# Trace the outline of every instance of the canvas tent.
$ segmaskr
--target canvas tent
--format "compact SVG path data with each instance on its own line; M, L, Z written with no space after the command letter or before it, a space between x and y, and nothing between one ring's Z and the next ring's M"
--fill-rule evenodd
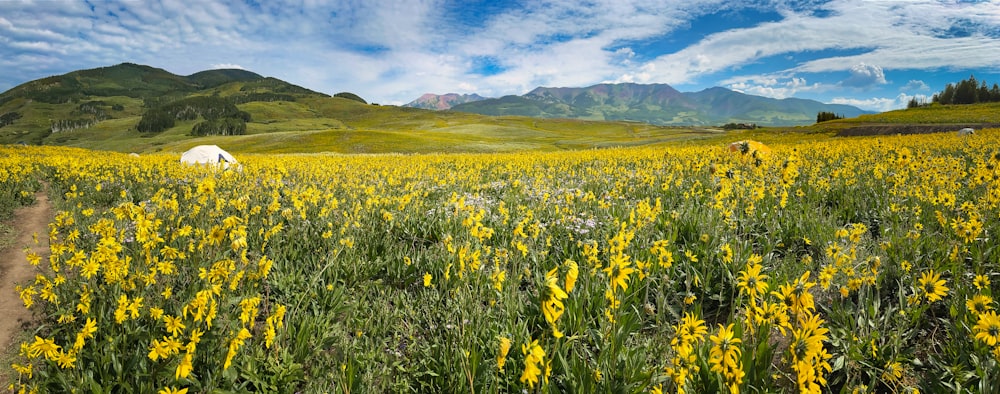
M231 166L239 166L238 161L229 153L215 145L199 145L183 153L180 159L181 163L196 165L217 166L227 169Z

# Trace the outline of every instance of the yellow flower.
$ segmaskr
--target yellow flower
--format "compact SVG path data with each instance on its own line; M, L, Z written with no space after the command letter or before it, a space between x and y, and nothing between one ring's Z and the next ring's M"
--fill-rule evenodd
M758 307L754 306L754 320L756 325L768 324L779 329L784 336L787 329L792 329L787 312L787 308L782 304L778 303L771 303L765 301Z
M902 378L903 372L903 368L901 364L897 361L893 361L886 365L885 369L882 375L882 379L893 383L897 382Z
M430 273L426 273L423 277L423 283L424 287L431 287L433 278L431 274Z
M558 277L557 273L558 267L549 271L545 277L545 285L544 290L546 290L542 297L541 309L546 320L552 327L554 337L559 338L564 335L557 328L556 322L561 316L565 309L562 300L568 297L567 293L560 288L557 283Z
M169 315L165 315L163 318L166 329L171 335L176 336L181 334L186 327L183 323L181 317L173 317Z
M506 279L506 271L501 270L497 269L499 270L494 270L490 277L493 283L493 287L499 292L503 290L503 284Z
M723 262L728 264L733 262L734 258L733 257L733 252L731 246L727 243L720 246L720 251L722 254L721 258Z
M163 317L164 311L163 309L155 307L152 307L149 309L150 313L150 317L154 319L154 320L158 320Z
M186 378L189 376L193 369L192 361L193 355L191 352L186 352L180 363L178 365L175 372L175 379L181 379ZM185 393L187 389L185 387L184 391Z
M156 339L153 339L151 347L148 356L151 360L156 361L162 358L164 359L170 355L169 347L168 349L167 344Z
M158 391L158 394L187 394L189 388L177 389L173 387L168 387Z
M565 291L568 293L572 291L578 278L579 270L577 263L571 260L568 260L564 263L569 267L565 281Z
M738 284L741 293L746 293L750 298L752 304L755 304L756 297L761 294L766 294L768 290L767 275L761 274L762 266L755 264L748 264L745 270L741 271L738 275Z
M15 363L11 365L14 370L21 376L21 375L25 376L29 379L31 379L33 374L33 365L29 363L30 364L24 365L20 365Z
M982 290L989 287L991 282L988 276L979 274L981 275L976 275L973 281L973 285L979 290Z
M989 311L979 315L977 323L973 328L975 335L975 339L981 341L987 345L993 347L1000 343L1000 316L997 315L995 311Z
M72 350L66 353L59 351L56 357L56 360L59 366L63 369L74 368L76 360L76 352Z
M44 339L35 335L35 340L30 346L29 344L28 353L29 357L34 358L44 354L46 359L55 361L60 351L60 347L54 343L54 339Z
M698 262L699 260L697 256L691 251L689 250L685 250L684 254L687 259L691 262Z
M499 349L497 359L497 363L499 372L503 373L507 355L508 355L511 345L511 340L505 337L499 337Z
M610 280L610 286L612 290L616 290L620 286L623 291L627 290L629 275L636 270L633 268L629 267L629 263L628 256L617 254L619 255L613 256L609 266L604 269Z
M20 286L17 286L16 289L19 293L20 298L24 304L26 308L30 309L34 302L33 296L37 293L33 286L29 286L24 288L20 288Z
M258 310L258 306L262 298L259 297L246 298L248 299L241 300L240 304L241 310L240 321L244 324L248 324L257 314Z
M696 316L688 312L685 312L680 323L677 325L675 337L679 339L682 342L689 343L693 343L702 341L707 333L707 328L705 325L705 321L700 319Z
M731 391L738 392L738 386L740 385L745 374L742 370L741 356L742 352L738 346L741 342L740 338L735 338L733 329L734 323L724 328L720 323L718 334L711 336L710 339L714 344L709 353L709 363L711 366L711 371L722 374L730 388Z
M83 332L87 338L93 337L93 334L97 331L96 322L93 318L87 318L85 325L81 332Z
M940 279L940 275L932 270L921 274L919 281L919 289L929 302L934 302L939 300L946 296L949 288L945 286L946 280Z
M971 298L966 301L966 305L969 312L979 315L984 313L992 309L992 299L989 295L977 294Z
M525 368L519 380L522 383L527 383L532 390L539 381L539 378L542 372L540 366L544 363L545 351L538 345L538 341L534 340L529 344L522 345L522 352L525 356Z

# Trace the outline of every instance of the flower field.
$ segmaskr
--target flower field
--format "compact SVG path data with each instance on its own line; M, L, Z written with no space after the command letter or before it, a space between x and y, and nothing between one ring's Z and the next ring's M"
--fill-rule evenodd
M789 134L764 140L772 151L730 152L724 144L543 153L343 156L323 155L239 155L241 172L180 166L175 155L130 156L54 147L0 147L0 197L24 205L38 188L48 188L57 209L49 228L50 256L26 255L38 273L34 282L21 284L18 295L40 322L13 362L14 392L374 392L1000 392L1000 318L992 294L1000 285L996 235L1000 229L1000 130L986 130L970 137L943 135L807 140Z

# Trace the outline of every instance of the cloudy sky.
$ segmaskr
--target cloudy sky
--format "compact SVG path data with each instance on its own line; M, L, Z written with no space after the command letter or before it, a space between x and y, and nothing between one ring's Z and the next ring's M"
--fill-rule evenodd
M210 68L242 68L330 94L348 90L370 101L386 104L404 104L426 93L476 93L492 97L524 93L538 86L579 87L605 82L666 83L684 92L717 86L762 96L810 98L829 103L845 103L876 111L903 107L911 97L928 96L972 74L992 84L1000 80L1000 1L907 1L815 0L793 1L647 0L309 0L288 1L252 0L26 1L0 0L0 92L41 77L128 62L150 65L184 76Z

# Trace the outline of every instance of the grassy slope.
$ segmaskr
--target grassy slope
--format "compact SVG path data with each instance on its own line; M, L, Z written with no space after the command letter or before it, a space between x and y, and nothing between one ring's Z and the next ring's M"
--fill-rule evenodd
M861 115L857 117L835 120L807 126L789 128L789 130L811 132L835 132L852 127L878 125L971 124L995 124L1000 123L1000 103L984 103L969 105L934 105L918 108L897 110L874 114Z
M668 128L628 122L599 122L559 119L539 119L523 117L491 117L455 112L438 112L398 107L365 105L344 98L303 98L296 102L256 102L239 105L240 109L251 113L253 121L248 124L248 135L241 136L192 138L186 135L196 122L182 122L173 128L154 135L139 133L133 130L139 114L105 121L89 129L54 134L47 137L44 143L126 152L183 151L195 145L216 144L235 152L259 153L316 152L360 153L495 152L522 150L555 150L664 143L690 139L712 137L720 132L706 129ZM44 117L30 114L35 120Z

